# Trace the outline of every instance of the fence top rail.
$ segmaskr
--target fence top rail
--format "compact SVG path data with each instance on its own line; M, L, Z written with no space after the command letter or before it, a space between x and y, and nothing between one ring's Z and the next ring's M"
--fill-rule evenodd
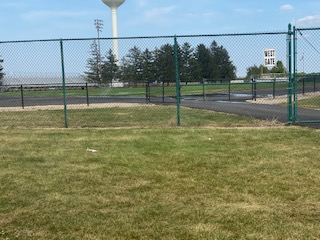
M297 73L296 76L301 77L319 77L320 75L320 73Z
M296 26L295 30L302 31L311 31L320 30L320 27L316 27L302 28L297 28Z
M185 38L190 37L188 38L195 37L229 37L244 36L265 35L279 35L288 34L288 32L286 31L276 31L272 32L267 32L245 33L235 33L217 34L213 34L191 35L178 35L156 36L143 36L129 37L107 38L100 38L98 39L101 40L111 40L116 39L120 40L141 39L150 39L171 38ZM62 38L60 39L48 39L30 40L26 40L4 41L0 41L0 44L15 43L22 43L43 42L48 42L69 41L88 41L97 40L98 38Z

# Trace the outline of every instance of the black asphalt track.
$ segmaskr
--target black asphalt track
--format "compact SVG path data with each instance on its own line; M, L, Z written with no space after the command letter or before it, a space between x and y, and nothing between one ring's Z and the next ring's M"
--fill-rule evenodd
M286 106L267 104L263 104L249 103L245 101L248 97L242 96L242 98L235 101L227 99L223 100L214 98L204 99L201 97L190 97L181 99L181 106L190 107L190 108L211 110L213 111L250 116L258 119L271 120L276 120L283 123L288 123L288 110ZM159 97L153 97L149 100L144 97L90 97L89 100L85 97L68 96L67 99L67 104L80 104L113 103L150 103L162 105L176 105L176 101L174 98L166 97L165 98ZM0 107L3 108L9 107L36 106L64 105L63 98L59 97L25 97L23 100L18 97L7 97L3 98L0 98ZM298 122L311 121L320 121L320 111L298 108ZM301 123L300 125L316 128L320 128L320 123Z

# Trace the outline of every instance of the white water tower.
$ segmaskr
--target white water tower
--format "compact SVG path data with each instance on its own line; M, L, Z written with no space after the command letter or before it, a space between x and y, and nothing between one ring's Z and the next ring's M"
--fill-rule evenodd
M117 8L126 1L124 0L102 0L102 2L109 6L111 10L112 20L112 37L114 38L113 41L113 54L115 55L115 59L118 60L119 60L119 55L118 42L118 38L117 19Z

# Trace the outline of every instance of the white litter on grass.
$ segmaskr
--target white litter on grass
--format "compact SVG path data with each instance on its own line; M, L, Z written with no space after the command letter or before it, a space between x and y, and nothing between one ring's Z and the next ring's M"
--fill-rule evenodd
M93 149L91 149L87 148L87 152L92 152L93 153L97 152L97 150Z

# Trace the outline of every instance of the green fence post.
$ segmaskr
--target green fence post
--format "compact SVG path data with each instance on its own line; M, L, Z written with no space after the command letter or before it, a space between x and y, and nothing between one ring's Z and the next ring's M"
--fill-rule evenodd
M62 73L62 79L63 91L64 107L64 122L65 128L68 128L68 124L67 111L67 107L66 94L66 90L65 75L64 60L63 43L62 39L61 38L60 43L61 57Z
M204 102L206 97L205 96L205 83L204 79L202 79L202 84L203 96L203 100Z
M23 86L21 83L20 89L21 95L21 99L22 109L24 109L24 95L23 90Z
M296 33L297 33L295 26L293 28L293 114L292 118L294 125L297 121L297 83L297 37Z
M180 105L180 87L179 70L179 66L178 51L178 47L177 38L175 35L174 40L174 50L175 66L176 90L176 98L177 116L177 125L178 127L181 126Z
M87 106L89 106L89 96L88 83L86 83L85 86L86 92Z
M292 27L290 23L288 26L288 36L287 34L288 47L287 52L288 50L288 69L289 73L288 78L288 124L291 125L293 120L292 117L292 75L293 77L292 70Z

